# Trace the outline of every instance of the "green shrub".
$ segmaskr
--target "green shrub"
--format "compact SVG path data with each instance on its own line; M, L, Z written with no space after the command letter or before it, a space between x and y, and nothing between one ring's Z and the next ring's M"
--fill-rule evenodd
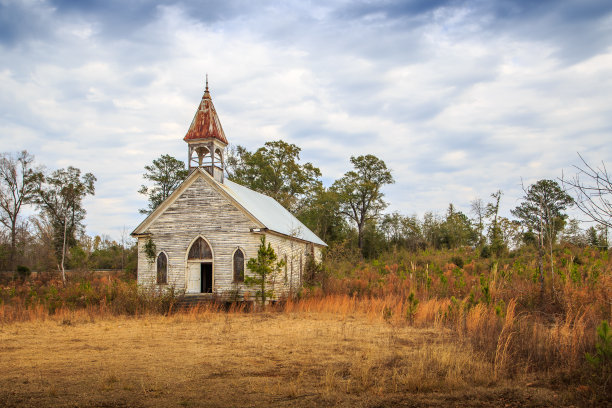
M491 255L491 250L489 246L488 245L484 245L481 250L480 255L481 258L489 258Z
M27 279L31 274L31 273L30 269L26 266L22 265L18 265L16 268L16 271L19 278L23 280Z
M418 307L419 301L414 294L414 293L411 292L408 298L408 303L406 311L406 318L411 322L409 323L413 323L414 317L417 311Z
M479 278L480 282L480 287L483 301L488 305L491 301L491 296L490 292L489 281L487 277L482 273L481 273Z
M451 258L451 262L460 268L463 268L464 264L464 263L463 259L459 256L454 256Z
M593 368L597 370L604 369L607 371L611 371L612 367L612 332L607 321L603 320L596 330L597 333L596 354L585 353L586 358Z
M585 357L591 368L591 380L594 386L599 389L601 395L598 395L599 399L609 397L612 392L612 331L607 321L603 320L596 330L597 338L595 354L585 353Z
M156 246L151 237L149 237L145 243L144 246L144 252L149 262L151 263L155 262L157 256L156 251L157 251Z

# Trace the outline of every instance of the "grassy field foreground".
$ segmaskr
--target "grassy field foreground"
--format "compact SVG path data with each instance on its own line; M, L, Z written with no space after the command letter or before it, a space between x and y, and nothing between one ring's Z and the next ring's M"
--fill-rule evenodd
M560 406L570 404L569 398L575 398L575 390L552 390L525 375L521 378L496 380L493 366L468 343L446 329L420 329L356 315L341 316L323 313L237 313L209 312L133 317L92 317L85 311L76 311L46 319L0 325L0 406L373 406Z

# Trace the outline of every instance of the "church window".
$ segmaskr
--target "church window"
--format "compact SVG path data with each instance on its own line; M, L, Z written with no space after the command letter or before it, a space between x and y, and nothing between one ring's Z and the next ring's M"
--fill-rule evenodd
M167 284L167 273L168 265L166 253L162 252L158 255L157 260L157 284Z
M244 282L244 254L241 249L237 249L234 253L233 260L233 276L235 282Z
M207 259L212 259L212 252L207 242L200 236L192 245L189 251L188 256L188 260Z

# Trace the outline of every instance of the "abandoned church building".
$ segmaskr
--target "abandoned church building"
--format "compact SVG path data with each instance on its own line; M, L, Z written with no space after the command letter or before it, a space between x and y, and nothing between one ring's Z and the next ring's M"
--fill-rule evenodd
M270 284L276 297L286 296L300 286L307 258L320 259L322 249L326 244L274 199L233 182L225 178L224 159L227 140L214 107L206 83L206 89L192 122L183 140L187 143L189 175L175 191L150 214L131 234L138 239L138 285L160 289L172 287L187 294L210 293L223 298L250 293L253 297L255 290L244 285L244 276L251 272L245 267L249 259L256 257L262 236L271 244L279 259L285 261L285 266Z

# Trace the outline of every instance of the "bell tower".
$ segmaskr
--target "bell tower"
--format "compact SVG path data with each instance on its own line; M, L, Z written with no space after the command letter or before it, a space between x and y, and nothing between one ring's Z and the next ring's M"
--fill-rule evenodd
M210 96L208 85L208 76L206 76L206 88L198 108L185 137L184 140L188 145L188 161L189 173L199 167L203 168L218 182L223 183L224 179L224 160L225 148L228 143Z

